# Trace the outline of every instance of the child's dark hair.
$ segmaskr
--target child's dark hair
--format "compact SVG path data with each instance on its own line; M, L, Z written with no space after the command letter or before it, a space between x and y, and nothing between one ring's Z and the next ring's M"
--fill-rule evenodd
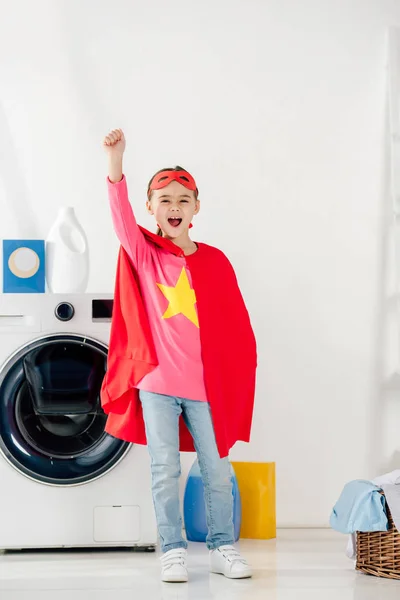
M160 173L164 171L186 171L186 169L185 169L180 166L177 166L173 167L168 167L160 170L156 172L150 180L148 185L147 194L148 199L150 202L151 198L152 192L150 188L153 181L156 176ZM159 227L157 230L157 235L162 236L163 236L162 230ZM194 193L195 198L197 201L198 195L199 193L197 187Z

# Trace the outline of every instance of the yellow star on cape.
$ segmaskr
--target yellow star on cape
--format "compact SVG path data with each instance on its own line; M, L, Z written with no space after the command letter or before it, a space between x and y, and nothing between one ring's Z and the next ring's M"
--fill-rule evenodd
M199 327L198 317L195 305L196 305L196 298L195 291L191 287L185 267L184 266L175 287L170 287L157 283L157 285L161 291L170 303L166 311L163 316L164 320L180 314L182 314L198 327Z

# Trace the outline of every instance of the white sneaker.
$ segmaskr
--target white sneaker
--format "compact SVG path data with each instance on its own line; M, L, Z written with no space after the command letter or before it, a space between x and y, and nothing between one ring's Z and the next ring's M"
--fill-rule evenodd
M232 579L240 579L252 577L252 572L250 567L246 561L235 548L233 545L226 545L220 547L215 550L210 551L210 558L211 572L224 575L226 577Z
M162 569L162 581L164 582L179 583L188 582L187 559L187 551L183 548L177 548L167 552L161 557Z

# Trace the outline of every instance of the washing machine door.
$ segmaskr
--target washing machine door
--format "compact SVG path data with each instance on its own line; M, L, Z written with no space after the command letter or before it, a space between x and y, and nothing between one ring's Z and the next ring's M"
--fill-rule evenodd
M0 450L4 456L21 474L40 482L53 485L74 485L86 483L105 474L119 462L130 448L130 444L112 437L104 432L106 417L100 405L100 391L106 368L107 347L98 341L77 335L63 335L59 334L37 339L22 348L10 358L2 368L0 374Z

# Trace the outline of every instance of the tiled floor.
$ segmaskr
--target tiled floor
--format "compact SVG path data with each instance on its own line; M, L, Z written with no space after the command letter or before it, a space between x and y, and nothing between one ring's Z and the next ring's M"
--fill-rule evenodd
M241 549L254 568L253 580L230 581L220 576L208 574L208 555L203 545L196 544L190 546L190 584L162 584L159 579L159 563L157 555L123 551L81 552L72 551L0 554L0 600L9 600L204 600L208 599L225 600L398 600L400 596L400 581L396 582L364 576L355 572L352 563L344 556L345 538L328 531L280 531L278 540L269 542L241 541Z

